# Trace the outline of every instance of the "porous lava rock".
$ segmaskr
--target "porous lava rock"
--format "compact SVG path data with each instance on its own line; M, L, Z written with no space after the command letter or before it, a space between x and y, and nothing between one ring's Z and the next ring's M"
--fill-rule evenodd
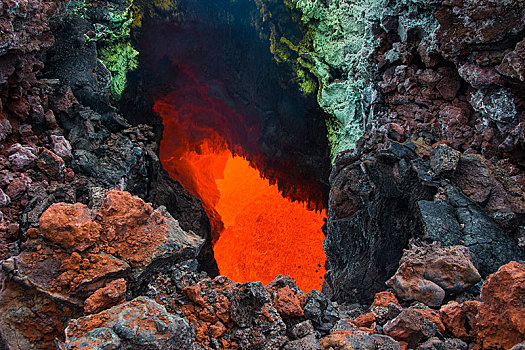
M466 301L461 304L455 301L451 301L445 305L442 306L440 310L441 317L447 331L451 333L455 337L467 342L474 340L476 335L477 325L476 317L478 313L480 302L471 300L472 301Z
M396 295L404 300L415 300L420 301L430 306L440 306L446 294L459 293L471 287L481 281L481 277L472 263L469 250L462 246L456 246L443 248L436 244L418 247L414 244L410 250L406 250L400 262L397 273L385 283L394 289Z
M56 310L54 317L67 317L66 310L71 314L84 310L88 313L96 312L122 301L126 288L126 280L136 284L153 272L189 258L196 258L203 243L202 239L192 233L184 232L175 220L162 208L155 210L148 204L127 192L115 190L106 193L99 210L93 210L80 203L72 204L61 203L52 205L40 218L40 230L33 229L28 231L28 239L23 245L20 254L4 261L2 267L4 275L11 281L2 295L9 295L21 289L28 289L45 300L49 299ZM2 330L10 328L11 332L3 336L8 344L13 344L17 338L25 336L19 324L31 321L31 314L24 314L14 323L13 318L2 317ZM27 298L16 297L4 303L3 316L15 307L26 307ZM38 344L45 342L45 333L39 339L35 336L31 339ZM55 336L59 336L63 328L57 325L54 331ZM47 331L42 328L36 328L34 334Z
M476 319L478 332L477 337L478 343L480 347L490 349L508 349L521 342L525 339L525 319L523 316L525 313L525 265L515 262L511 262L503 266L495 273L488 277L481 287L481 297L482 303L478 306L479 313Z
M123 278L112 281L104 287L97 290L89 297L84 301L84 314L90 314L97 313L101 311L109 308L123 301L126 291L126 282Z
M167 313L164 307L145 297L139 297L130 301L97 314L84 317L70 321L65 331L66 335L65 349L105 349L109 348L132 349L142 348L147 349L157 349L188 350L192 349L191 328L185 320L175 315Z

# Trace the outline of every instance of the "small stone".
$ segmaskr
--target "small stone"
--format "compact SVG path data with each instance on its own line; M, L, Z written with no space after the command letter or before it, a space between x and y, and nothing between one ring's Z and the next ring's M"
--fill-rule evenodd
M12 132L12 127L8 119L4 118L2 119L0 119L0 142L4 142L8 135L10 135Z
M50 178L54 180L61 180L64 176L65 164L63 159L49 150L45 148L43 148L38 158L37 167L45 174Z
M103 288L99 289L92 294L89 298L85 300L84 305L84 314L90 314L97 313L101 311L109 308L117 304L122 301L126 292L126 282L123 278L112 281Z
M443 144L439 144L432 151L430 160L431 162L431 166L437 176L447 172L453 172L457 167L461 154L459 151L455 150L447 145Z
M6 193L12 200L16 200L23 196L25 194L28 187L31 182L32 182L30 178L23 174L21 176L17 177L9 184L7 188Z
M57 155L63 158L68 160L71 159L72 155L71 150L72 152L72 148L68 140L63 136L51 135L51 137L53 145L53 152Z
M281 288L276 291L273 301L275 309L279 312L283 318L300 317L304 315L304 312L301 306L301 302L296 293L296 292L291 289L287 286L283 287L285 288Z
M10 162L16 170L21 171L31 168L37 158L30 147L20 145L22 144L16 143L7 150L7 153L10 154L8 158Z
M417 346L420 341L426 339L435 335L438 330L435 324L425 319L421 313L413 309L406 309L401 312L401 314L391 321L387 322L383 328L385 334L393 338L398 341L404 341L408 343L409 347L414 348Z
M299 339L311 334L313 334L315 330L314 329L312 322L310 320L306 320L306 321L300 323L296 325L292 328L291 332L295 339Z
M446 293L458 293L466 290L480 281L481 277L471 261L472 257L468 249L463 246L457 246L441 248L439 244L413 246L411 250L406 250L400 261L400 265L395 275L386 282L387 286L392 287L397 296L405 300L416 300L431 306L440 306Z

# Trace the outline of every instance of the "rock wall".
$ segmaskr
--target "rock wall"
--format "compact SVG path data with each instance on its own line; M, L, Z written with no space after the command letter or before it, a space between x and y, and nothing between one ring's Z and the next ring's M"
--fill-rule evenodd
M328 271L324 291L334 298L347 301L369 299L372 291L378 291L386 280L397 268L397 263L410 237L420 237L448 245L465 244L472 252L478 268L483 276L496 271L499 266L514 259L523 259L523 172L521 158L523 143L523 81L518 73L524 64L518 58L523 37L525 7L523 3L459 2L381 1L367 25L374 40L374 49L367 58L370 65L370 90L363 90L361 98L369 119L363 135L352 149L339 154L332 169L329 214L325 245ZM508 10L515 14L507 18L501 14Z

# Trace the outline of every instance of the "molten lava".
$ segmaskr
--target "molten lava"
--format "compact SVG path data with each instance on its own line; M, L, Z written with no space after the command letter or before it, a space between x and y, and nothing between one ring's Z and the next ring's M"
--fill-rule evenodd
M326 213L307 210L305 203L292 202L283 197L277 186L266 179L241 155L248 149L252 154L257 151L257 128L247 126L248 117L233 109L219 83L215 82L213 87L201 82L188 70L182 69L183 83L170 94L156 99L155 110L161 115L165 129L160 148L160 159L171 176L201 200L212 225L215 255L220 272L236 282L261 281L265 284L269 283L279 274L287 274L294 278L301 289L307 291L321 288L325 272L324 263L326 259L322 247L324 236L321 230Z

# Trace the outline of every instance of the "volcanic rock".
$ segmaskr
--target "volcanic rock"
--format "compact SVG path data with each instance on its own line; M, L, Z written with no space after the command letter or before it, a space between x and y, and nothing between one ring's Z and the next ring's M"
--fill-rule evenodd
M453 336L467 342L473 341L476 335L477 323L476 319L480 302L478 301L467 301L461 304L455 301L452 301L442 306L440 310L441 317L446 328Z
M10 285L13 289L18 284L25 288L52 300L56 313L53 317L65 316L65 310L95 312L120 302L126 290L124 278L130 278L137 283L152 273L169 267L181 260L196 257L202 244L202 240L191 233L184 232L170 215L161 209L154 210L140 199L128 193L115 190L107 192L100 210L91 210L81 203L72 204L60 203L52 205L40 218L40 236L37 231L29 235L29 240L24 243L20 254L5 261L2 266L5 275L14 281ZM24 330L18 324L3 323L1 328L12 327L14 334L9 335L7 341L12 342L23 333L15 334ZM6 306L26 305L25 298L18 297L11 300ZM18 322L30 322L31 315L25 315ZM60 332L63 327L57 326L50 333ZM8 317L4 322L12 322ZM41 331L37 327L36 334Z
M434 336L424 343L418 346L416 350L468 350L468 344L459 339L450 338L442 340Z
M371 336L368 332L358 331L336 331L320 340L322 350L338 349L341 350L362 350L369 349L388 350L386 349L395 350L401 350L402 348L400 344L389 336L375 334Z
M479 344L482 348L499 349L508 349L521 342L525 339L525 319L523 316L525 313L525 265L515 262L511 262L501 267L496 273L488 277L481 287L481 296L482 302L479 306L479 313L476 319L478 332L477 337Z
M192 343L191 328L185 320L175 315L167 313L164 307L145 297L139 297L131 301L101 312L101 313L84 317L70 321L66 331L66 338L65 345L67 349L91 349L95 348L104 349L110 346L115 346L125 349L148 348L181 350L192 349Z
M49 150L44 148L40 153L36 164L39 169L51 179L58 180L64 177L65 165L64 160L54 153Z
M84 302L84 314L94 314L109 308L117 304L122 301L126 291L126 281L123 279L119 279L111 282L104 287L97 290L88 298Z
M406 309L401 312L401 314L394 319L386 323L383 329L385 334L399 341L407 342L410 348L415 348L422 340L427 339L435 335L438 330L437 326L433 322L426 320L423 314L413 309Z
M21 171L26 170L31 167L32 167L37 158L38 157L34 154L34 150L31 148L17 143L10 147L7 151L9 155L8 159L15 169Z
M438 245L434 245L418 247L414 245L411 250L407 250L400 261L400 267L396 273L386 284L395 290L397 296L405 300L417 300L431 306L440 306L446 293L458 293L467 289L479 282L481 278L471 261L471 255L467 248L460 246L442 248Z

